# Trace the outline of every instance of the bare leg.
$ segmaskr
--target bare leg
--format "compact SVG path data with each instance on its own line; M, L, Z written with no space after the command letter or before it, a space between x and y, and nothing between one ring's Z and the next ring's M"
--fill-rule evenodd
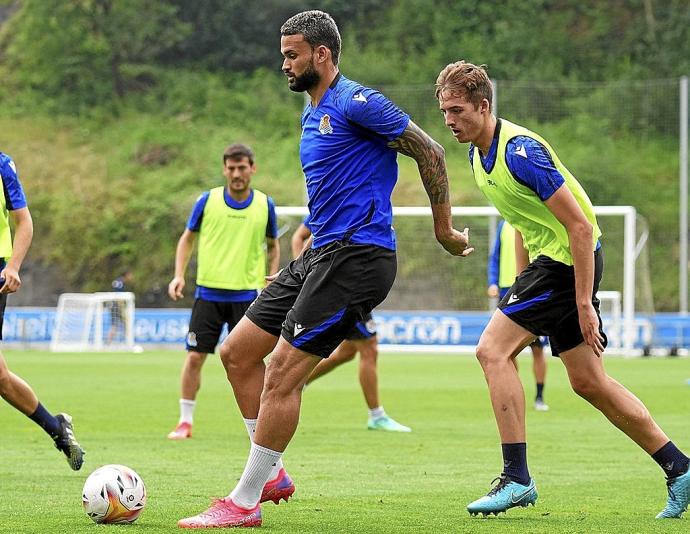
M652 418L644 404L622 385L606 374L602 359L597 357L588 345L583 343L572 349L561 354L561 359L565 365L573 390L600 411L615 425L650 455L655 453L670 440Z
M28 416L32 415L36 410L38 406L38 400L34 392L28 384L22 379L9 370L1 353L0 354L0 396L12 406L24 414Z
M256 419L258 415L266 367L263 359L273 350L276 345L278 338L261 329L245 316L237 324L223 342L220 349L220 356L226 370L227 376L232 386L239 409L245 419Z
M307 383L308 384L312 382L316 379L328 373L337 367L353 359L357 352L357 348L353 342L345 340L335 349L328 358L321 359L309 376Z
M372 410L381 406L378 393L377 363L378 351L377 336L373 336L367 339L354 342L355 347L360 353L359 379L368 409Z
M293 436L298 424L301 402L302 389L312 371L319 362L320 358L293 347L281 337L267 368L254 441L258 445L271 450L280 452L284 451Z
M524 391L514 361L518 353L534 339L534 335L507 318L500 310L496 310L481 336L477 350L477 357L482 367L488 385L492 405L502 443L522 443L526 441Z
M188 352L182 369L181 378L181 398L188 400L195 400L201 384L201 371L208 354L192 351Z

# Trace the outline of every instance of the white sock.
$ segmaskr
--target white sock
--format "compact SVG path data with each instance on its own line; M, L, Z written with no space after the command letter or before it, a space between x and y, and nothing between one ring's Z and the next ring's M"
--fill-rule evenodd
M249 419L243 418L249 437L251 442L254 443L254 436L256 429L257 419ZM276 478L283 466L282 458L277 461L272 470L270 476L268 480L272 480Z
M369 409L369 418L372 419L376 419L381 417L385 417L386 413L382 405L373 409Z
M193 414L196 402L195 400L181 399L179 400L180 410L180 416L179 423L188 423L191 425L193 422Z
M282 453L268 449L252 443L250 453L243 473L237 485L228 497L237 505L243 508L248 509L254 508L259 502L263 487L270 478L271 472L275 463L280 460Z

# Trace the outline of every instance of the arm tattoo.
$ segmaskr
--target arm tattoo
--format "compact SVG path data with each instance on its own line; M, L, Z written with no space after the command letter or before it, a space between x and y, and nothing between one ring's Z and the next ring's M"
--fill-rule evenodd
M389 143L388 146L403 154L412 158L417 162L421 178L432 205L445 203L449 201L449 187L443 148L418 126L411 121L399 138Z

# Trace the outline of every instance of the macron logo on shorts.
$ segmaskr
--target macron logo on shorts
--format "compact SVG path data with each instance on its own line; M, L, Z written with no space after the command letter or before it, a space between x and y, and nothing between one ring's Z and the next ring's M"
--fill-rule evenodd
M513 294L509 297L508 302L508 304L511 304L516 302L520 299L519 298L517 295Z
M306 328L301 325L302 324L296 323L294 327L293 336L296 337Z

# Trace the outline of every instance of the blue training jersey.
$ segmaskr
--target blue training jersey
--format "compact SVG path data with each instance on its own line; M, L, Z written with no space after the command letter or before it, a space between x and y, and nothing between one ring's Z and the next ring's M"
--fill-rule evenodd
M401 135L411 119L382 94L350 80L338 74L315 108L308 103L302 115L302 136L300 144L300 158L306 179L310 214L309 226L313 235L313 247L317 248L332 242L342 240L357 244L369 244L395 250L395 236L392 226L392 207L390 198L398 176L397 152L386 145Z
M2 182L3 192L5 198L7 210L11 211L27 207L27 200L14 163L12 159L4 153L0 152L0 178Z

